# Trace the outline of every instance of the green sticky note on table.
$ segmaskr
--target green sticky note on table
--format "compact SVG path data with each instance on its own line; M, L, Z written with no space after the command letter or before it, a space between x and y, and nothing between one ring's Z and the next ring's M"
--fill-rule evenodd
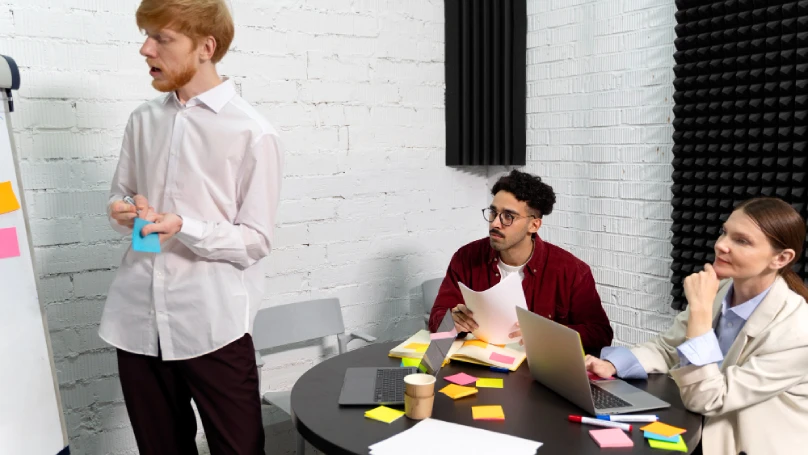
M653 439L648 439L649 444L652 448L682 452L687 452L687 447L681 435L678 435L678 442L669 442L661 441Z
M476 382L476 387L481 388L503 388L503 378L478 378Z
M408 358L402 358L401 361L401 366L404 367L417 367L419 366L421 361L420 359Z
M405 414L404 411L401 411L386 407L387 406L380 406L376 408L365 412L365 417L368 418L386 423L390 423L396 420Z
M156 233L152 233L144 237L141 234L141 230L148 224L152 223L148 221L140 218L135 218L132 236L132 247L134 251L152 253L160 253L160 246L159 235Z

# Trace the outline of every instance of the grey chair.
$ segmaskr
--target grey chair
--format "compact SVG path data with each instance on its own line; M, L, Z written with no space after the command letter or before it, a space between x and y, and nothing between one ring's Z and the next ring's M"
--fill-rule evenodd
M359 332L345 332L344 323L338 298L326 299L300 302L262 309L257 313L254 325L253 340L256 351L256 361L260 369L264 362L259 351L310 340L336 335L340 354L348 352L348 343L356 338L369 342L376 341L375 337ZM262 395L263 403L274 405L291 416L291 391L270 391ZM305 450L305 442L301 435L296 433L296 452L302 455Z
M428 325L431 312L433 306L439 291L440 286L444 278L436 278L434 279L428 280L422 283L423 304L425 313L424 316L425 323Z

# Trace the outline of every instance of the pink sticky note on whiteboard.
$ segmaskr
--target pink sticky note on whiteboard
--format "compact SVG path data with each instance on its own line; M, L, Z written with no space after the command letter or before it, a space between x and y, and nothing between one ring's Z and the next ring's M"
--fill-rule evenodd
M20 256L20 251L16 228L13 227L9 228L0 229L0 259L16 257Z
M504 355L494 352L490 355L489 359L496 362L499 362L510 365L515 361L514 357Z

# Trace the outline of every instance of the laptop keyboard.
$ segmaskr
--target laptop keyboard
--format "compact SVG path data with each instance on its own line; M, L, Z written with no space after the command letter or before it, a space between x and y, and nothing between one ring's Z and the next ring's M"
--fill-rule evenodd
M378 369L376 375L375 389L374 398L376 403L404 402L405 386L403 379L404 377L415 372L414 368L391 368L389 369Z
M590 383L590 387L595 409L605 409L626 407L630 407L631 404L621 399L615 395L595 385Z

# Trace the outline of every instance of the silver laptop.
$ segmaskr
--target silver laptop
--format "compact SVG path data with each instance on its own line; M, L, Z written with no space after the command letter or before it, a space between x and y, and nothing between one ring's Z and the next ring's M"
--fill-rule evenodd
M398 405L404 403L404 376L415 373L420 372L437 376L456 337L431 341L418 367L369 367L347 368L345 375L342 389L338 401L339 405ZM446 314L437 332L448 332L454 329L454 324L449 310Z
M527 310L517 307L517 315L523 338L529 368L532 375L536 380L581 408L593 415L604 414L617 414L669 407L670 404L619 379L590 381L587 373L579 335L576 331Z

